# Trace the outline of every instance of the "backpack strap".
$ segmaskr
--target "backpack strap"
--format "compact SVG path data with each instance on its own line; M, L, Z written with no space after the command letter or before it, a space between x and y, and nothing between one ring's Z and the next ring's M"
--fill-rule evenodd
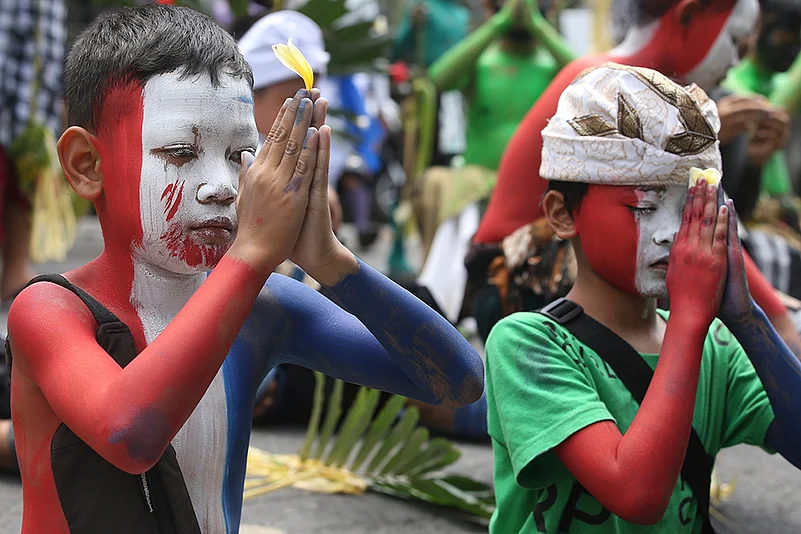
M653 371L638 352L622 338L586 314L580 305L561 297L538 312L567 329L578 339L597 353L612 369L638 403L642 403L653 376ZM699 511L704 519L703 534L711 534L715 532L710 522L709 515L711 474L714 466L714 458L708 455L696 430L692 427L687 449L681 469L681 477L691 488L698 504Z
M59 274L46 274L35 277L26 284L25 288L33 284L41 282L49 282L60 286L70 291L80 298L90 311L97 323L98 327L98 338L106 330L110 328L119 328L119 325L125 325L114 314L85 291L69 282L66 278ZM5 343L6 360L8 371L8 375L7 379L10 388L11 381L12 363L13 359L10 344L10 336L6 336Z

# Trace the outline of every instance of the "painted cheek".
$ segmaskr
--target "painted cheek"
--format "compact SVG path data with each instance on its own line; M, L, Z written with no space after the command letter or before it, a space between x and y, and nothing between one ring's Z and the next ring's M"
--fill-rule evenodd
M104 182L104 195L97 203L98 212L102 218L112 221L104 225L104 232L117 243L130 239L135 246L142 242L143 232L141 222L139 191L142 165L142 126L144 110L142 88L138 83L130 83L124 86L113 88L107 92L97 126L97 146L102 158L101 166Z
M583 252L593 270L602 278L619 289L631 294L638 294L635 281L639 235L639 230L633 213L627 206L636 205L638 198L634 188L602 185L590 185L586 196L582 202L576 218L576 227Z
M165 203L164 212L166 218L166 222L170 222L177 212L183 198L183 194L185 183L184 179L167 185L161 195L161 200Z

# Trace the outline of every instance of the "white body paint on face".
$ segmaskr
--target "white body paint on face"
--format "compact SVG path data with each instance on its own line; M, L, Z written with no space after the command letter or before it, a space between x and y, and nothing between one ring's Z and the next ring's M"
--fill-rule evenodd
M220 259L233 241L236 225L235 197L239 171L239 150L255 150L257 139L250 89L246 81L224 76L220 87L213 87L206 75L181 80L178 74L170 73L153 77L145 84L142 135L142 169L140 185L140 209L143 237L141 246L133 250L134 276L131 299L143 326L146 341L149 345L167 326L205 279L205 272ZM198 405L172 442L203 534L218 534L226 531L222 494L225 471L227 440L227 405L223 373L220 369Z
M739 0L731 14L726 24L706 56L699 65L685 76L688 83L695 83L706 91L713 89L724 79L728 70L739 63L738 44L750 35L756 25L760 11L758 0Z
M133 252L144 260L174 272L186 274L206 271L215 265L234 240L236 221L235 199L242 151L255 151L258 140L249 85L243 80L223 75L221 87L214 87L206 74L182 80L178 72L154 76L145 85L142 137L143 149L140 191L140 204L143 238L142 245Z
M639 233L636 262L635 287L641 295L650 298L660 298L667 294L666 278L667 272L667 264L675 235L679 230L688 190L684 185L672 185L667 187L637 190L638 200L638 210L634 212Z

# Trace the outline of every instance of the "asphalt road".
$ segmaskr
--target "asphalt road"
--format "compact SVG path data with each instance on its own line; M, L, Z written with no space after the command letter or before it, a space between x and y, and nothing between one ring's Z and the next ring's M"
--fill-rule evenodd
M485 526L470 523L442 509L398 500L375 494L352 496L315 494L286 488L244 501L242 534L448 534L486 532ZM727 521L725 525L718 524L719 532L735 534L801 534L801 473L781 458L768 455L756 448L740 446L725 451L719 456L718 465L723 481L736 480L736 488L730 500L719 507ZM102 242L99 230L93 218L81 221L79 241L65 263L38 265L40 272L62 272L94 258L101 249ZM462 444L463 456L450 470L492 483L492 450L486 445ZM0 508L0 533L19 532L22 502L19 482L13 478L0 476L0 501L6 505ZM296 453L302 440L302 429L276 428L267 430L259 429L253 433L252 445L276 453ZM378 268L385 267L390 235L384 233L378 244L361 258ZM419 249L412 244L409 248L410 262L419 263ZM352 233L344 231L346 242ZM5 323L4 312L0 318Z

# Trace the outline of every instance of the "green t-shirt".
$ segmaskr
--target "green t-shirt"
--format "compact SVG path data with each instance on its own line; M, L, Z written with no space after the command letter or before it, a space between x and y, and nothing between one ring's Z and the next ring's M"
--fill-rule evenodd
M657 525L648 527L631 524L611 514L581 486L558 459L552 449L577 431L598 421L613 420L624 434L640 406L607 364L591 349L558 324L537 313L516 313L502 320L492 331L487 342L487 384L488 428L493 444L497 508L490 522L490 534L534 533L700 533L702 524L691 488L679 478L664 517ZM763 446L766 432L774 417L769 401L750 361L737 341L724 325L716 319L705 340L693 425L709 454L716 455L720 449L742 443ZM659 355L644 355L647 363L654 369Z
M769 98L774 90L777 78L775 72L765 71L757 67L752 58L744 58L738 65L729 70L727 77L721 85L725 88L737 94L746 95L761 95ZM771 155L762 168L762 177L761 192L771 196L787 195L792 193L792 187L789 168L785 151L780 150Z

